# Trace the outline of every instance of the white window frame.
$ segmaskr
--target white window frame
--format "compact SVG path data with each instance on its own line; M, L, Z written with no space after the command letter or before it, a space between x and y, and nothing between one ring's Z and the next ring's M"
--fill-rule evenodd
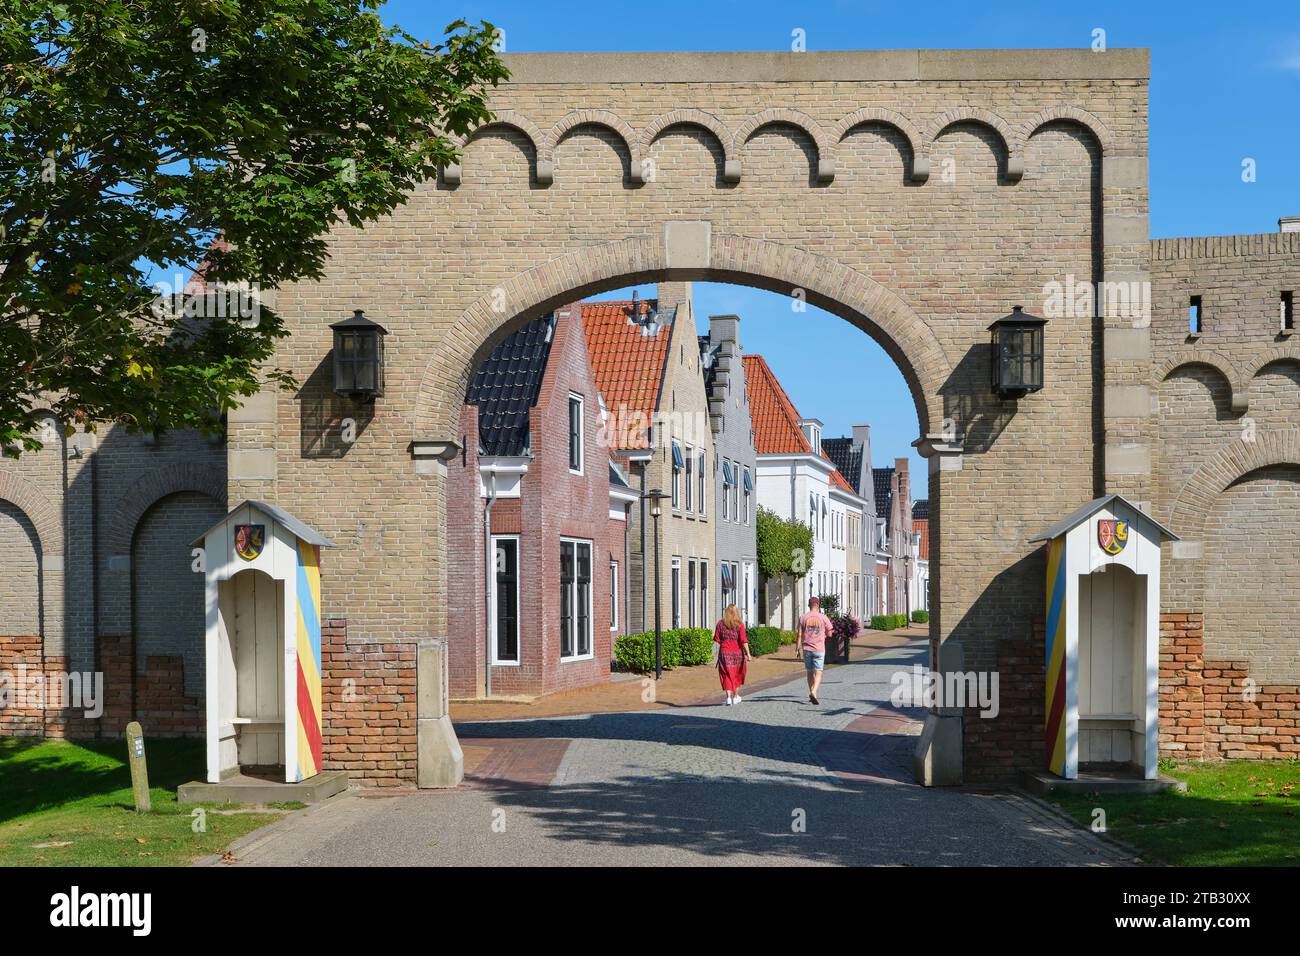
M698 469L697 488L698 502L696 510L699 517L707 517L707 491L709 487L707 465L707 453L705 449L697 449L697 460L696 464Z
M676 443L670 440L668 448L669 462L671 470L671 506L673 511L681 511L680 485L682 469L678 468L673 451Z
M522 644L523 624L522 605L520 599L523 562L521 537L517 534L492 534L491 538L493 558L493 572L491 577L492 599L492 606L490 610L490 620L491 638L490 642L492 666L507 667L516 667L521 665L523 648ZM515 579L517 660L503 660L498 657L498 648L499 644L497 604L498 596L495 554L497 542L504 540L514 540L516 547L516 572Z
M681 627L681 557L672 557L670 571L670 600L669 604L670 618L670 625L674 630Z
M743 501L742 524L748 525L750 518L750 500L751 494L748 487L742 485ZM744 475L747 476L751 473L747 465L744 469Z
M592 605L595 586L594 566L595 554L593 540L561 536L560 544L569 543L575 544L573 592L570 605L573 610L572 621L576 630L579 617L577 605L578 585L578 577L577 573L578 561L577 553L579 546L586 545L590 550L590 563L592 567L592 580L588 583L586 617L589 629L588 636L589 650L584 654L577 653L566 657L562 651L564 634L560 635L561 655L559 659L560 663L569 663L594 659L594 630L592 626ZM573 645L576 649L579 645L575 629Z
M724 520L736 520L730 513L729 506L729 490L730 486L726 476L730 461L724 458L720 470L720 474L722 485L722 502L720 508L720 517Z
M575 403L578 411L577 447L578 469L573 469L571 462L571 456L569 470L571 474L582 476L585 472L585 404L583 396L570 391L568 408L570 417L568 424L569 429L572 429L572 410ZM570 436L572 440L572 430Z
M693 450L691 445L683 445L684 479L684 511L689 514L693 512Z
M619 564L617 560L611 559L609 563L610 567L611 609L610 632L616 632L619 627Z

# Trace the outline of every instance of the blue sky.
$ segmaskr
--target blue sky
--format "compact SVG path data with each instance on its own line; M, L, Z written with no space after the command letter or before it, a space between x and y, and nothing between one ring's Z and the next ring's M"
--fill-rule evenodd
M1089 47L1095 28L1105 29L1108 47L1150 47L1152 60L1150 95L1150 208L1152 237L1273 232L1280 215L1300 214L1300 5L1297 0L1233 3L1187 0L1183 2L1068 2L1001 4L939 0L918 4L814 0L798 4L768 0L736 0L599 3L394 0L382 15L418 37L436 37L451 19L488 20L505 31L506 51L789 50L792 30L804 30L808 49L1015 48ZM816 353L791 348L780 321L789 316L787 301L761 291L729 286L696 286L697 314L735 312L743 316L742 341L747 350L765 354L802 413L823 419L827 435L846 433L853 420L872 422L875 465L909 453L917 428L915 412L899 371L877 346L843 320L808 309L825 338ZM1242 160L1255 160L1256 181L1242 182ZM923 461L912 463L924 489Z

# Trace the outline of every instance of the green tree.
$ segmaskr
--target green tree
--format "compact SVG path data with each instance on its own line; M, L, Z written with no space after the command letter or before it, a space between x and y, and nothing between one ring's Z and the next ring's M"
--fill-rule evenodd
M780 627L785 629L784 598L786 591L786 578L790 576L793 582L803 578L810 570L814 554L814 539L812 527L799 521L782 518L769 509L761 507L757 510L756 531L756 546L759 569L765 577L778 579L780 583L780 602L781 606Z
M451 23L439 44L422 43L381 21L376 0L7 0L0 22L0 387L0 443L9 455L41 447L36 428L48 409L66 430L112 422L131 429L220 428L220 415L267 382L292 386L290 375L265 366L284 330L282 322L255 292L323 274L329 229L340 220L358 227L391 213L415 187L457 156L450 134L464 135L489 117L486 88L507 77L490 24ZM237 322L211 315L212 297L191 299L181 308L162 308L152 280L160 272L187 275L201 264L208 289L250 288Z

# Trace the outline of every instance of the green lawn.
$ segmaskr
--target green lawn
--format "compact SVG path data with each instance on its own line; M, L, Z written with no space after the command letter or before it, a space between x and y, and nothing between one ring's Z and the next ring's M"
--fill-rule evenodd
M1300 866L1300 762L1235 761L1211 763L1162 761L1161 773L1188 782L1187 793L1170 792L1148 796L1053 795L1050 799L1085 826L1092 823L1095 808L1105 809L1108 834L1137 848L1148 862L1184 866Z
M203 777L203 742L191 740L157 740L146 743L153 812L135 814L124 741L70 741L0 738L0 866L153 866L184 865L201 856L217 852L242 835L283 816L283 812L230 812L232 808L204 807L206 832L194 833L193 805L177 806L175 790L180 783Z

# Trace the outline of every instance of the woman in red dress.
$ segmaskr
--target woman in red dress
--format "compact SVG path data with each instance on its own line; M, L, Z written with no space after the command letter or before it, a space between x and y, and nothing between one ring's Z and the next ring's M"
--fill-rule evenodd
M747 640L745 629L735 604L726 607L722 619L715 625L714 642L718 644L717 664L721 686L727 695L726 705L739 704L742 699L738 689L745 683L747 661L752 659Z

